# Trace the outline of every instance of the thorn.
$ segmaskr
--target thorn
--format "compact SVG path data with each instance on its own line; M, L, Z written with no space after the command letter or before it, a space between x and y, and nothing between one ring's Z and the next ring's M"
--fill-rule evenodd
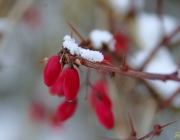
M161 126L162 125L156 125L154 126L154 130L149 133L146 135L138 139L139 140L144 140L150 137L155 137L153 136L158 135L163 131L161 129L169 125L178 121L178 120L171 122Z
M161 126L161 129L169 125L178 121L179 120L176 120L174 121Z
M162 127L163 128L171 124L176 122L178 120L171 122L161 126L162 125L155 125L154 127L154 131L153 138L156 134L158 137L161 133L162 131Z
M69 26L75 33L80 39L82 42L85 42L84 38L80 35L74 27L69 23L68 24Z
M122 69L123 71L127 71L128 67L126 64L126 50L123 55L122 65Z
M73 31L71 29L71 38L73 38Z
M134 137L136 136L136 132L134 128L132 120L129 113L128 112L129 122L130 120L131 132L131 136L135 136Z
M47 63L49 59L50 58L46 57L41 61L38 63Z

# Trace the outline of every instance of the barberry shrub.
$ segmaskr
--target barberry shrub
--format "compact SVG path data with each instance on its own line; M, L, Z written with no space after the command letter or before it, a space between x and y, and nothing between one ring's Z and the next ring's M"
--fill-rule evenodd
M147 73L142 71L148 62L151 58L147 58L147 59L139 70L135 70L126 60L126 53L132 51L130 47L131 41L128 36L128 32L123 32L118 30L113 33L107 31L101 30L95 30L91 32L90 39L85 39L69 24L70 27L82 41L78 45L73 37L68 35L64 36L64 41L62 45L62 49L57 53L57 58L50 58L45 68L44 74L44 78L49 80L44 80L46 85L49 86L49 92L53 95L57 95L66 99L58 106L56 115L59 122L64 122L71 118L75 113L77 106L77 97L80 87L80 80L77 68L84 66L89 69L93 69L97 71L103 77L99 80L92 82L90 80L90 74L88 74L84 83L87 86L91 88L88 94L88 102L91 106L96 116L97 121L98 120L102 127L109 130L110 129L116 128L117 122L115 115L117 115L113 112L114 106L114 101L108 96L112 93L108 90L108 86L109 86L106 82L107 75L111 75L111 78L116 76L119 82L115 85L121 85L125 80L127 75L134 78L153 80L167 81L169 80L180 81L180 79L178 76L179 72L177 70L169 74L165 74ZM154 130L138 139L141 140L157 135L161 135L162 128L172 123L169 123L163 126L159 125L155 125ZM165 36L161 43L155 48L156 52L160 46L168 43L168 40L178 32L180 28L177 28L169 37ZM131 129L130 137L126 138L131 140L136 139L136 132L134 128L133 123L129 114L129 118ZM116 61L117 62L121 62L121 65L116 66L112 63ZM152 90L151 87L146 83L145 85L151 93ZM134 15L130 12L127 19ZM55 70L55 68L59 67L60 65L60 70ZM137 96L133 99L139 100ZM69 67L65 69L62 68L65 66ZM152 51L152 57L155 51ZM52 72L47 72L46 68L47 69ZM131 84L129 84L130 89L131 91ZM132 88L135 88L134 84ZM55 60L53 64L53 59Z

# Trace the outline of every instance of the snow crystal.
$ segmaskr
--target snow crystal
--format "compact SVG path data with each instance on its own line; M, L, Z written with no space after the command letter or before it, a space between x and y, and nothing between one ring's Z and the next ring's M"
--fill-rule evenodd
M66 35L63 40L64 40L63 45L63 46L69 50L72 55L76 54L77 55L82 57L83 58L92 62L99 62L103 61L104 57L101 52L97 51L90 50L88 49L84 49L80 47L79 48L77 43L76 45L74 38L72 38L68 35Z
M109 32L105 30L100 30L94 29L96 30L92 30L90 33L90 39L95 49L100 49L101 48L103 43L108 44L112 41L113 37L113 35Z

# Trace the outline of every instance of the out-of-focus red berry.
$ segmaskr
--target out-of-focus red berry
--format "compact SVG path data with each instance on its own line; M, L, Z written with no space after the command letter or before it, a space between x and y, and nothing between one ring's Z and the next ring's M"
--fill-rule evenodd
M71 100L75 100L79 90L80 86L80 82L79 75L77 70L73 68L68 68L65 73L64 76L65 74L63 86L64 93L66 100L71 101Z
M61 128L65 127L63 125L63 123L60 123L57 117L56 113L52 113L54 114L50 114L49 119L50 126L54 129Z
M123 53L128 51L129 49L129 40L126 34L121 32L119 32L114 35L115 45L115 51L118 53L124 54Z
M112 104L110 98L108 97L107 90L107 85L104 81L100 80L98 80L94 85L91 92L90 93L90 101L93 108L95 108L98 102L102 102L108 106L110 109L112 106Z
M112 129L114 126L114 117L113 113L109 107L105 104L103 102L99 102L96 106L96 114L99 121L106 129Z
M112 59L111 56L107 55L108 54L103 54L104 56L104 60L100 63L103 64L107 65L112 63Z
M26 11L25 12L22 17L22 18L26 23L28 25L33 29L39 27L42 23L42 17L40 9L33 7L30 8Z
M63 70L60 74L58 78L54 84L49 88L49 92L53 95L58 95L59 97L64 96L63 85L65 74L67 70L68 69L63 69Z
M65 101L58 106L57 113L57 119L60 121L64 121L70 118L74 113L77 107L77 100L72 101L74 102L69 102L65 100Z
M47 63L44 70L44 83L48 86L52 86L54 84L58 77L60 73L61 69L61 65L59 61L60 61L60 57L55 55L51 57Z
M45 119L46 109L43 103L35 101L31 104L30 109L30 115L31 119L35 122L39 122L43 121L44 117Z

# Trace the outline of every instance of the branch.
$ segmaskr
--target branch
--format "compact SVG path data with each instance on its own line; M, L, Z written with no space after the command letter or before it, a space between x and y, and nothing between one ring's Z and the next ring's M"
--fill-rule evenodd
M166 80L180 81L180 78L178 78L178 73L176 72L169 74L156 74L143 72L129 69L125 70L121 69L120 67L109 65L103 65L105 64L91 62L82 58L78 56L70 56L71 61L75 63L76 58L77 59L80 60L81 65L97 70L108 73L112 75L115 73L118 73L129 76L136 78L155 80L168 81Z

